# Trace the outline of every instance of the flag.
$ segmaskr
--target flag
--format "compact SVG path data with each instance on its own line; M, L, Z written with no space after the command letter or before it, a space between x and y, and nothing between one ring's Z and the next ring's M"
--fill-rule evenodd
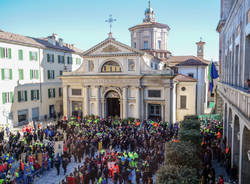
M212 93L214 85L213 80L213 79L217 79L219 76L217 71L216 68L215 64L212 62L211 64L210 62L208 74L209 84L209 91Z

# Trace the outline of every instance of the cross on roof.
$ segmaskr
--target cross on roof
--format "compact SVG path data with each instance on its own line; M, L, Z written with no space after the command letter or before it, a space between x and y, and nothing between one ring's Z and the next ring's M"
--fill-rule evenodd
M112 23L116 21L117 20L113 18L111 14L110 14L108 19L104 21L110 24L110 32L111 34L112 27Z

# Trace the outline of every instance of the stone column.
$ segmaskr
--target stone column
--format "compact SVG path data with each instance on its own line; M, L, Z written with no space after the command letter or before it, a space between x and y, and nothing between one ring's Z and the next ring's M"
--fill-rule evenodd
M88 116L89 114L89 86L84 86L83 90L84 88L84 116Z
M128 106L127 108L128 104L128 87L123 87L123 114L122 112L123 116L122 115L123 119L128 118Z
M96 91L97 95L96 93L97 108L97 116L101 117L101 104L100 97L101 99L100 94L100 90L101 86L96 86L97 90Z
M140 100L141 102L140 97L140 87L136 87L136 118L140 119L141 118L140 109Z
M145 115L146 116L145 118L147 121L148 117L148 110L149 112L148 108L148 104L149 103L145 102L145 112L146 110Z
M69 117L69 102L68 93L68 89L69 87L65 85L64 87L63 85L63 115L67 117L68 119Z
M144 97L144 87L141 87L141 116L142 120L146 119L145 116L145 110Z

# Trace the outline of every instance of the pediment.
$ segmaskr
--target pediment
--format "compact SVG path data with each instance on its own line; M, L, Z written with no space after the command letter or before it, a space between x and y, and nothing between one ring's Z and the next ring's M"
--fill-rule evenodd
M84 57L104 56L123 55L140 55L144 54L144 53L138 50L132 48L120 42L116 41L113 39L107 39L100 43L88 50L84 53L83 54Z

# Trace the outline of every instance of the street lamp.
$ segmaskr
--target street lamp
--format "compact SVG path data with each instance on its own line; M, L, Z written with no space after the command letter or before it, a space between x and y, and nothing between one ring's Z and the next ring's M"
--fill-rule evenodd
M250 160L250 150L248 150L248 153L247 151L249 162Z

